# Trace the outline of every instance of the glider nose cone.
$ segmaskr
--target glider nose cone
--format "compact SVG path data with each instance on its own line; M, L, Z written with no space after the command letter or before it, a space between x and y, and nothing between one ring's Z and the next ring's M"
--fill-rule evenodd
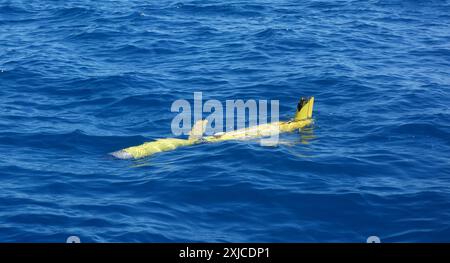
M109 153L113 156L120 159L132 159L133 157L132 155L123 150L120 150L115 152Z

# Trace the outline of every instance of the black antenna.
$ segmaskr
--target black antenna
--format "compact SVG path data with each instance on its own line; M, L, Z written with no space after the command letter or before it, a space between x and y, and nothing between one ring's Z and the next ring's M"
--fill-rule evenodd
M297 111L300 111L303 106L308 102L308 101L309 100L304 97L302 97L299 102L297 106Z

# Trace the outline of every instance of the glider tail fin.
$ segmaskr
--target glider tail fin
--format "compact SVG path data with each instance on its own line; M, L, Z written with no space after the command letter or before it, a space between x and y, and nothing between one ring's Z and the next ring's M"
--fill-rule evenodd
M302 97L297 106L297 110L295 115L294 120L303 120L312 118L312 114L314 102L314 97L312 97L306 98Z

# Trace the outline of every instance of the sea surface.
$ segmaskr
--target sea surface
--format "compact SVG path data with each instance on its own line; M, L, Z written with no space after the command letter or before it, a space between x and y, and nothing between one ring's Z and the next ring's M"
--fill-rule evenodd
M284 0L194 1L83 0L79 1L0 0L0 242L65 242L67 237L75 235L85 242L365 242L368 236L378 236L382 242L450 242L450 1L377 0L305 1ZM169 109L176 99L192 100L195 91L202 92L204 100L280 100L280 120L292 118L299 97L315 95L314 126L302 131L282 135L278 147L263 147L256 141L231 141L183 148L139 160L117 160L107 153L159 138L172 136L170 124L176 114Z

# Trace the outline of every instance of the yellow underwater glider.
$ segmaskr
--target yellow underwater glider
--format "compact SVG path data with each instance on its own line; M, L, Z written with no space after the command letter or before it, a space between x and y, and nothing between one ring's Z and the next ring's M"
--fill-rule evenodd
M302 128L312 124L312 114L314 102L314 97L302 98L298 104L296 113L293 119L288 121L274 122L227 132L218 133L211 136L203 136L207 123L206 119L196 122L189 134L189 139L170 138L160 139L140 145L127 148L111 153L114 157L121 159L137 159L149 156L161 152L173 150L179 147L193 145L203 143L208 143L225 141L230 140L240 140L261 137L265 137L287 132L291 132Z

